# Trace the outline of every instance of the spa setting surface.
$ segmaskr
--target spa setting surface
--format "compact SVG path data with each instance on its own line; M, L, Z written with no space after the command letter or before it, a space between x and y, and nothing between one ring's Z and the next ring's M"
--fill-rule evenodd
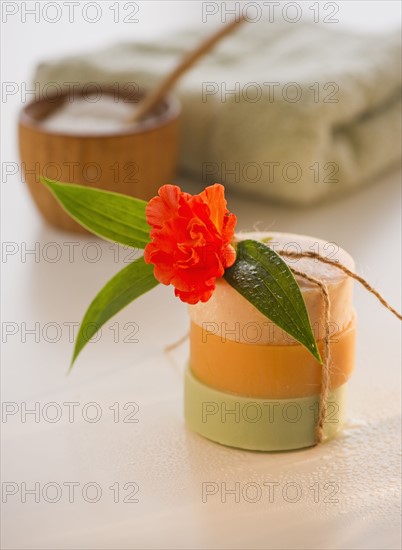
M2 468L1 548L9 550L157 549L256 550L398 550L401 546L401 329L401 266L400 5L396 2L280 3L271 23L265 11L260 22L244 22L191 68L145 118L133 121L142 100L203 40L231 22L236 5L248 5L250 19L258 14L253 2L115 2L107 0L76 7L74 25L60 2L61 19L50 24L55 7L41 7L36 19L8 2L3 38L9 53L3 55L2 154ZM139 266L135 285L115 287L134 264ZM189 282L186 275L198 262L211 272ZM193 240L207 248L186 247L183 218ZM276 303L271 314L257 296L266 294ZM264 82L281 83L270 90L278 94L270 103ZM203 240L207 229L214 237L213 255ZM92 101L98 89L102 100Z

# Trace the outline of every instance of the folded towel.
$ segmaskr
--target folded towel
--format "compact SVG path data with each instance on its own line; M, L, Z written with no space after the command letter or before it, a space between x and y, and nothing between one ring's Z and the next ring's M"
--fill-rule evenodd
M305 204L363 185L399 161L401 156L400 136L401 88L399 32L366 35L314 23L278 24L262 21L245 24L223 42L180 81L176 90L183 107L180 169L203 183L218 181L234 188L264 197ZM37 68L34 80L43 86L50 82L119 83L135 82L141 87L154 86L179 60L183 54L198 43L206 33L205 25L200 28L190 29L156 43L142 42L120 44L97 52L41 63Z

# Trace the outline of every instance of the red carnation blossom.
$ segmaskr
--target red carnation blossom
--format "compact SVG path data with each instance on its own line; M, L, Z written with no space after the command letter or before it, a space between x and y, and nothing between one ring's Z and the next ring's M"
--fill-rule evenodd
M224 188L220 183L207 187L202 193L193 196L182 191L177 185L164 185L159 190L159 195L150 200L146 208L147 223L152 227L150 234L152 242L146 245L144 256L145 263L154 264L154 276L160 282L166 285L172 284L175 288L175 295L184 302L194 304L200 301L205 302L210 298L215 288L216 279L224 274L225 269L231 266L235 260L235 251L231 244L236 223L236 216L227 210Z

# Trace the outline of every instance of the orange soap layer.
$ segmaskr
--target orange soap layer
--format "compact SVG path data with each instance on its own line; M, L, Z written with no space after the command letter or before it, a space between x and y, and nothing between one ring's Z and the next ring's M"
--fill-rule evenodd
M223 340L221 336L208 333L195 323L191 323L190 334L190 367L195 376L202 382L218 390L250 397L276 399L285 399L317 395L320 391L322 367L302 345L258 345L237 342L233 340ZM349 379L354 367L355 345L355 319L343 332L331 336L331 358L330 389L334 389L345 383ZM322 357L324 357L324 341L319 341L318 346Z

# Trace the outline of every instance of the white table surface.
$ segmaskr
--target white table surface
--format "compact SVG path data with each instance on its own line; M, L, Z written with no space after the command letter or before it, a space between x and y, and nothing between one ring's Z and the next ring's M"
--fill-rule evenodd
M190 432L184 425L182 407L182 375L188 353L188 342L167 355L163 348L187 333L188 321L185 306L173 297L172 290L161 286L139 299L106 325L98 342L85 349L70 377L66 373L72 349L67 323L77 323L95 293L124 263L127 251L121 250L116 262L117 248L91 238L64 234L45 226L34 207L19 174L2 182L2 241L13 244L17 253L2 260L2 400L19 411L3 419L2 484L13 482L19 491L2 504L2 549L145 548L329 548L400 548L399 492L400 454L400 323L365 291L356 287L355 302L359 320L356 370L350 382L347 430L338 439L319 447L291 453L253 453L221 447ZM401 250L400 173L392 172L355 194L311 208L294 209L229 194L229 208L238 215L240 229L251 229L257 220L260 228L315 235L345 247L355 258L358 270L393 304L400 307ZM68 23L59 24L8 22L3 31L3 81L27 81L37 60L128 37L133 28L111 23L110 19L93 26L77 21L72 39ZM134 31L151 38L175 25L180 26L199 17L199 2L153 2L143 8L144 18ZM352 2L344 10L344 24L371 29L398 24L400 3ZM21 101L17 95L2 104L2 163L18 162L15 121ZM238 504L231 495L222 503L223 482L228 489L253 483L264 489L264 482L278 482L272 501L264 491L261 500L251 504L242 495ZM23 503L21 495L24 482L29 490L38 482L41 492L48 483L58 483L62 491L60 501L50 504L40 492L38 504L30 494ZM83 488L89 482L97 483L103 494L95 504L84 501ZM137 503L123 502L125 483L138 483ZM138 403L137 423L122 422L129 411L122 408L128 402ZM219 493L202 502L202 489L205 482L218 483ZM32 408L37 401L41 418L23 417L22 407ZM45 406L56 402L63 413L59 422L48 422L55 410ZM97 423L84 420L96 412L87 404L95 402L103 416ZM124 342L135 322L138 326L138 343ZM33 255L24 256L23 249L36 245L41 256L37 263ZM71 504L65 482L79 482ZM289 482L302 490L299 502L288 502L293 495ZM43 257L56 251L55 242L62 259L53 263ZM69 423L67 402L77 402L73 421ZM120 502L113 501L112 484L120 486ZM120 421L115 423L111 405L119 403ZM99 260L93 263L84 258L98 250ZM73 262L68 256L68 243L75 243ZM333 502L327 502L332 486L338 489ZM37 322L39 337L23 332L32 329ZM5 331L12 327L19 331L5 340ZM321 489L315 503L313 487Z

